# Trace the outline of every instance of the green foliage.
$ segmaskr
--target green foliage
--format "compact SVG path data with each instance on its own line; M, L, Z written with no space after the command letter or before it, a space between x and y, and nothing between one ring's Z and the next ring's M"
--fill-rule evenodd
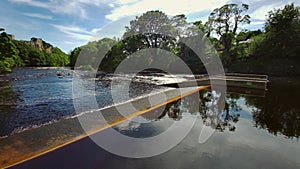
M76 48L71 52L70 63L73 67L79 55L82 56L77 66L89 66L97 70L97 60L102 59L99 70L113 72L125 58L130 58L135 52L140 52L149 57L140 62L146 62L149 66L153 60L149 53L142 53L149 48L154 48L166 50L180 57L194 72L201 73L205 73L205 68L198 56L188 47L182 42L195 35L206 35L217 50L223 63L227 70L232 71L248 73L264 73L271 74L273 68L277 74L283 74L286 72L296 74L293 70L297 71L293 59L300 60L296 55L300 52L300 21L299 7L295 7L293 4L285 6L285 9L279 9L269 12L268 18L265 25L265 32L258 30L254 31L244 30L239 32L241 24L250 24L250 16L246 14L249 8L246 4L239 5L235 4L227 4L212 11L205 25L200 20L193 23L187 22L186 16L182 14L171 17L166 16L162 11L149 11L131 21L129 26L126 27L122 40L102 39L96 42L91 42L84 46ZM170 65L176 65L176 61L170 61ZM104 56L104 58L99 58L99 56ZM284 71L280 72L281 67ZM140 63L132 63L137 65Z
M99 69L105 71L114 71L117 67L125 58L130 57L134 53L138 51L149 48L157 48L166 50L176 54L178 54L179 49L177 45L176 39L173 37L181 38L180 35L187 35L190 30L180 29L182 27L186 27L188 24L184 15L178 15L169 19L163 12L157 11L149 11L131 21L129 26L126 27L126 31L123 36L123 40L119 41L115 41L111 39L103 39L97 42L90 42L86 45L79 48L75 48L71 53L71 65L75 65L75 62L79 55L85 58L78 61L76 63L77 66L83 65L87 65L93 63L97 63L96 59L100 59L99 56L104 56ZM149 64L152 62L151 55L149 55L148 59L144 60ZM109 51L106 53L98 53L102 51ZM90 65L94 68L98 65ZM136 63L137 65L140 63Z
M32 48L31 46L23 41L20 41L14 40L14 43L16 47L19 52L19 56L23 63L22 66L29 65L30 65L30 60L29 60L30 58L29 53Z
M37 38L32 38L30 42L22 41L12 40L11 35L9 35L5 32L2 32L0 36L0 73L5 72L11 72L12 67L33 66L65 66L69 65L70 61L69 56L56 47L52 47L52 45L43 41L39 39L42 43L42 49L39 49L29 44L38 40ZM0 29L0 31L4 31L4 29Z
M10 34L9 36L6 32L2 32L0 35L0 73L5 72L11 72L11 68L15 66L18 66L22 64L20 60L18 55L18 51L12 40ZM2 31L4 31L3 28Z
M265 52L264 50L266 49L262 49L261 46L263 42L264 42L266 38L266 34L261 34L257 36L254 36L252 39L251 45L250 43L249 47L249 51L250 55L254 55L251 57L263 56L261 55Z
M277 9L270 11L265 25L266 33L263 39L257 39L255 43L257 47L253 54L260 57L273 58L286 58L300 60L298 55L300 51L300 8L293 5L295 4L286 5L283 9Z
M46 58L42 50L41 52L40 50L35 48L31 48L29 51L29 57L30 55L29 61L29 65L27 66L42 66L46 65L47 61L46 63Z
M5 58L1 60L0 61L0 73L5 72L9 72L13 71L11 69L15 64L14 60L11 58Z
M237 31L240 24L244 24L245 23L249 24L250 22L250 16L245 14L244 13L248 10L249 6L246 4L242 4L240 8L237 4L227 4L223 6L214 10L211 13L206 24L205 24L208 28L208 36L213 32L220 36L220 40L226 52L228 53L232 46L233 41L236 36Z
M75 49L71 51L70 56L70 66L73 67L74 67L78 57L81 51L82 47L79 47L75 48Z
M124 45L125 41L118 41L105 56L102 61L100 65L100 70L111 72L115 70L117 67L128 55L126 55L124 51L126 50L125 47L127 45ZM133 42L132 40L131 42Z
M236 38L237 43L238 42L243 41L245 41L252 38L253 37L263 34L264 33L260 30L251 31L247 30L248 31L243 31L239 32Z
M171 36L176 31L172 29L171 22L171 21L167 16L167 15L160 11L149 11L138 17L134 20L130 21L130 26L127 26L123 37L124 37L128 43L132 44L130 50L126 51L129 53L133 53L138 50L140 50L144 48L163 48L166 50L170 50L170 46L174 46L174 40ZM174 19L173 22L178 21L178 19ZM181 23L176 23L179 24Z
M112 63L113 59L110 52L112 47L117 43L114 39L104 38L98 41L90 42L87 44L81 47L75 48L72 52L71 50L70 61L70 65L73 67L81 68L83 69L87 68L98 69L99 63L97 63L101 60L102 60L100 68L103 69L107 70L109 66L110 67L113 67ZM114 50L114 56L116 56L117 52L118 51ZM102 57L104 58L99 58Z
M70 64L70 62L69 55L66 54L58 48L56 46L54 49L53 47L52 54L51 52L48 56L48 63L46 63L50 66L55 66L53 67L60 66L66 66Z

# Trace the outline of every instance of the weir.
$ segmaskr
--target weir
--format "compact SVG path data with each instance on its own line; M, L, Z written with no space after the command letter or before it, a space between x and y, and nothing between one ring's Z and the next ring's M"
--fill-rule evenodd
M213 82L213 84L217 85L220 84L220 85L224 84L224 81L226 81L226 86L229 87L235 87L252 89L267 90L268 76L266 75L246 74L230 73L228 73L224 76L217 75L209 76L208 75L202 76L196 76L196 80L188 80L178 83L168 83L162 84L163 86L174 87L193 87L195 83L196 82L198 86L202 86L209 85Z
M210 86L203 86L201 87L194 87L178 89L176 88L170 88L164 91L143 96L115 105L74 117L62 120L58 122L29 130L1 139L0 143L0 147L3 151L0 152L0 168L17 167L26 163L33 164L40 159L48 158L49 154L58 154L55 152L64 151L63 156L67 156L71 154L63 150L71 148L80 148L81 142L85 142L90 139L88 136L98 133L108 128L115 126L138 116L142 116L147 113L147 118L156 119L160 116L160 114L150 113L163 106L208 88ZM79 118L86 121L85 132L81 127L78 121ZM129 108L132 104L135 108L135 111ZM105 119L98 117L101 112ZM123 110L122 115L117 110Z

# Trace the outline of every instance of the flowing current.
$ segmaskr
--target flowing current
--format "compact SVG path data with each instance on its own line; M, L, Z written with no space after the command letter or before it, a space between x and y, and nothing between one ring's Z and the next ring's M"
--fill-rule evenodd
M54 69L52 68L21 68L14 70L14 73L6 75L2 75L0 78L0 137L3 137L26 130L55 122L65 118L73 117L76 113L74 109L73 101L81 98L74 98L72 95L72 70L65 68ZM104 77L100 77L95 80L95 88L92 86L86 86L87 90L91 90L91 95L87 97L96 97L99 108L103 108L114 104L111 94L111 81L112 75L107 75ZM151 76L153 77L140 76L139 80L135 79L140 82L131 82L130 87L129 96L133 98L153 92L165 89L164 88L147 82L152 81L162 81L166 80L166 77L160 76ZM121 83L126 80L133 80L129 77L123 76L118 81ZM118 101L126 101L127 97L119 96Z

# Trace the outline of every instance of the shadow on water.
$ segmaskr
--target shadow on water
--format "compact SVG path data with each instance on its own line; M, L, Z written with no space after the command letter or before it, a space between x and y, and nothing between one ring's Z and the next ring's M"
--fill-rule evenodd
M300 98L300 90L299 88L300 84L300 80L283 79L281 80L275 79L269 84L268 91L265 98L260 98L246 97L246 104L249 106L254 106L255 108L252 112L256 128L268 130L271 133L275 135L282 134L289 138L293 138L294 137L299 138L300 134L300 106L299 102Z

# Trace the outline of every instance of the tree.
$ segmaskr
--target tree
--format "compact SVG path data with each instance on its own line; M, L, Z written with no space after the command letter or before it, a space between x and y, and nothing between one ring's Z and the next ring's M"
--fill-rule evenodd
M203 31L201 27L202 23L203 22L199 21L192 23L187 22L187 17L183 14L179 15L177 15L171 18L170 21L171 19L172 31L172 35L178 40L182 39L183 38L190 37L197 34L199 31L197 30L201 30Z
M100 66L102 70L107 70L102 66L108 64L112 67L111 63L107 63L113 59L110 55L111 51L111 48L117 43L115 40L108 38L104 38L97 41L90 42L83 46L79 47L78 47L71 51L70 58L70 65L71 67L75 67L75 63L77 67L86 68L98 69L100 65L97 65L99 60L102 59L101 64ZM79 55L80 56L80 60L78 60ZM100 58L100 57L104 57L105 58Z
M136 50L140 50L144 48L159 48L170 49L170 46L174 46L174 38L172 38L172 34L175 30L172 30L171 22L167 15L160 11L149 11L138 17L130 22L130 26L125 27L126 31L123 37L125 39L127 39L126 45L130 45L130 50L125 51L129 53L132 53L136 51ZM131 47L132 44L135 47Z
M70 66L73 67L74 67L78 57L81 51L82 47L77 47L71 51L70 56Z
M300 7L296 7L294 4L290 4L281 9L276 9L268 13L268 17L265 26L265 28L267 35L266 39L263 44L264 48L272 49L268 52L274 57L278 57L293 58L297 56L300 51Z
M48 61L47 65L50 66L65 66L69 65L70 62L69 55L66 54L58 48L56 47L54 47L52 51L52 53L45 52L44 56L49 55L48 57Z
M29 66L30 64L30 58L29 53L32 48L32 46L31 46L25 42L24 41L20 41L14 40L14 43L16 47L19 52L19 56L23 63L22 66Z
M268 15L267 20L265 26L266 31L268 32L272 31L279 32L277 31L282 31L282 33L286 32L286 29L290 29L292 25L298 23L300 19L299 7L295 7L294 3L286 5L283 9L275 9L272 11L268 12Z
M210 36L212 32L214 32L219 36L225 51L228 52L231 48L234 39L237 33L238 28L240 24L244 24L245 23L249 24L250 22L250 16L244 13L248 10L249 6L246 4L242 4L240 8L239 5L235 4L227 4L219 8L217 8L213 10L210 15L206 24L205 24L208 30L207 35L208 36Z
M192 24L195 25L198 29L204 33L206 33L207 35L208 31L207 26L204 24L203 24L201 20L197 21Z
M11 68L15 66L19 66L20 62L21 62L18 55L18 51L12 40L10 34L9 36L6 32L2 32L0 35L0 73L3 72L11 72ZM4 31L3 28L2 31Z
M43 66L47 65L47 61L45 56L43 52L43 51L40 50L35 48L30 48L29 53L29 65L27 66Z

